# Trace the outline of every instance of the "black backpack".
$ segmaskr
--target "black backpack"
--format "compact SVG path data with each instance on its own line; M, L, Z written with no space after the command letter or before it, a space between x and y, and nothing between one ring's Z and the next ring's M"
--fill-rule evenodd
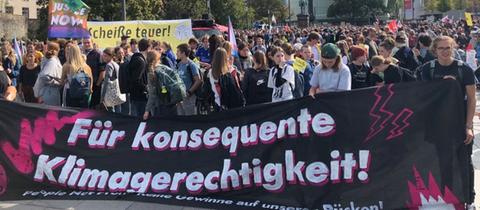
M120 65L119 70L118 81L119 79L120 92L124 94L129 93L130 91L129 86L130 80L128 68L130 62L128 61L127 61Z
M304 95L304 91L305 87L304 86L304 82L305 82L303 74L300 73L294 70L295 84L295 88L293 88L291 84L289 84L291 88L292 92L294 98L302 98ZM289 63L286 64L289 65L293 68L293 64Z

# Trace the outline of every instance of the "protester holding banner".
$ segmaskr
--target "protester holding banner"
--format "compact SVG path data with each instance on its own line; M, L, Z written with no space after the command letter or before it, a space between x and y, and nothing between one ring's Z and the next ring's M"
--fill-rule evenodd
M272 89L267 86L269 71L266 57L263 51L256 51L253 55L253 60L254 64L253 68L246 69L242 84L242 88L246 101L246 105L250 105L271 102L272 98Z
M67 46L65 50L66 54L66 63L63 65L61 81L64 86L63 93L63 104L68 107L88 108L91 103L89 102L93 96L92 88L93 84L93 78L92 71L90 67L85 61L83 57L80 49L78 45L71 45ZM102 90L99 90L100 95ZM97 85L100 89L102 87Z
M58 44L54 42L49 42L47 46L47 51L45 54L45 58L41 64L41 70L38 76L37 80L33 89L36 98L38 98L39 102L48 105L59 106L61 105L60 96L60 92L62 72L62 65L58 57L58 53L60 49Z
M433 40L432 48L438 59L425 63L423 66L419 67L420 79L426 81L446 79L451 79L455 80L460 84L464 100L465 112L465 137L462 142L467 146L462 148L461 155L465 155L468 162L469 174L465 174L467 181L471 185L466 185L469 189L470 194L468 197L468 203L472 204L475 198L475 193L473 187L474 172L471 160L472 148L474 136L473 129L473 120L476 104L476 94L475 77L472 69L462 61L454 59L453 56L454 48L456 44L452 38L447 36L439 36Z
M34 96L33 88L40 72L40 67L41 66L36 63L36 58L34 53L27 53L25 57L25 64L21 67L20 71L19 80L19 92L27 103L38 103L38 99Z
M130 92L131 108L132 115L139 117L143 115L145 111L145 107L147 102L147 82L148 84L147 75L147 64L146 57L147 53L151 50L152 45L151 41L146 39L139 40L138 46L139 52L133 54L129 63L128 68L128 77L129 79L128 84Z
M309 95L313 96L318 93L327 92L334 92L338 91L351 90L351 77L349 68L341 62L340 49L336 45L331 43L327 43L322 47L321 52L322 59L321 60L321 65L316 67L310 82L311 87Z

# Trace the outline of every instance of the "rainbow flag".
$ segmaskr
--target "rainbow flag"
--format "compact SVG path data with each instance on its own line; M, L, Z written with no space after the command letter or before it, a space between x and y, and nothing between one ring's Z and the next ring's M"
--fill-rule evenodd
M14 38L13 43L14 50L17 58L16 58L18 63L20 66L23 65L23 59L22 61L23 55L23 54L22 50L21 50L17 40L15 36Z
M87 25L88 14L90 9L85 3L80 0L49 0L49 23L48 38L89 38L90 34L88 30Z
M238 55L238 49L237 45L234 31L232 23L230 17L228 17L229 22L228 25L228 32L229 42L231 43L232 47L232 53L235 57L236 56Z

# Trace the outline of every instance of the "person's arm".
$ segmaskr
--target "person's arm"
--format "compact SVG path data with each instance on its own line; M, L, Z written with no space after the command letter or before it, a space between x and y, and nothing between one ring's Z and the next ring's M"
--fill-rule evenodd
M189 95L193 95L196 90L201 86L203 82L200 78L200 75L201 73L198 67L194 64L189 64L190 66L190 70L192 74L193 78L193 83L189 90L187 91Z
M102 83L105 78L105 73L106 75L105 69L104 71L100 71L99 76L99 78L97 80L95 85L98 87L100 87Z
M309 91L309 95L313 97L314 97L317 92L318 88L319 87L312 86Z
M148 96L147 103L145 109L144 116L143 114L143 119L146 120L149 118L150 118L150 112L151 114L154 110L155 106L155 102L159 100L158 97L158 93L156 87L157 87L156 84L158 83L156 75L152 75L154 76L148 75L148 81L147 88Z
M340 79L338 87L338 90L351 90L351 75L349 71L345 70L340 73Z
M131 61L129 65L130 69L129 68L130 75L132 78L132 85L136 88L140 87L144 87L144 84L142 83L143 77L142 79L143 72L146 66L145 62L142 62L140 58L136 57L134 57Z
M474 137L473 130L473 119L475 111L476 105L476 86L475 84L473 85L467 85L466 87L467 101L467 107L466 126L467 127L466 134L466 138L464 144L468 144L472 143Z

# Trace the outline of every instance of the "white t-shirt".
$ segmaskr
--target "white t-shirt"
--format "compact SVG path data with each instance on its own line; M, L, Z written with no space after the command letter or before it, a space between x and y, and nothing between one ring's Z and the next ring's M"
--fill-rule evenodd
M217 84L218 80L216 80L213 78L212 71L209 71L208 73L208 77L212 90L214 94L215 103L219 106L221 106L221 99L220 95L217 90L215 84L216 82Z
M338 91L351 90L351 75L348 66L341 64L340 68L337 72L332 69L321 69L321 65L317 66L314 71L313 75L310 81L310 86L319 88L321 92L334 92Z
M278 70L275 66L270 71L268 81L268 87L273 89L272 98L272 102L276 102L293 99L293 92L292 92L295 87L295 78L294 71L293 67L289 65L285 65L283 68L282 74L282 78L286 80L280 87L276 87L275 82L275 78L277 74Z

